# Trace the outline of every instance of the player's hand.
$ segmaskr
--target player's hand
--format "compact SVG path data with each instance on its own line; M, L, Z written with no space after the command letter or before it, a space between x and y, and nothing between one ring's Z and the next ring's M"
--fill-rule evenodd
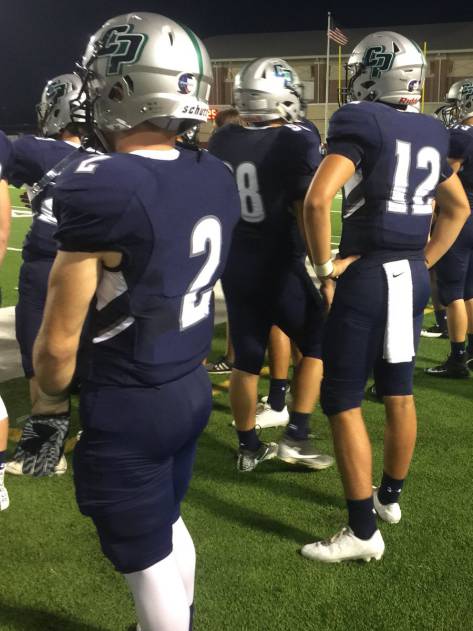
M70 418L68 414L59 415L33 415L29 417L23 429L22 435L13 457L15 461L22 462L22 474L38 477L52 475L62 455L69 428Z
M20 194L20 199L21 201L25 207L31 209L31 203L29 198L27 192L24 192Z
M336 285L335 281L329 278L323 281L320 288L321 293L324 301L324 306L327 314L330 309L332 304L335 291Z
M333 261L333 270L330 276L319 279L323 282L327 279L335 279L342 275L350 265L359 259L361 255L353 255L343 258L335 258Z

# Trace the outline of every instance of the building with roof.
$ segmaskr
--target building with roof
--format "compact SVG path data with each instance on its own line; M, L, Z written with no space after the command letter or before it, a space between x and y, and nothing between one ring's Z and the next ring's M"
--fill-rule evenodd
M324 132L324 117L326 74L326 30L272 33L258 33L215 36L204 41L213 63L214 85L211 95L211 105L217 109L231 104L233 100L233 80L242 64L253 58L267 56L282 57L294 67L303 83L305 100L309 103L308 117L316 123L320 130ZM343 29L349 40L347 45L338 50L338 46L332 41L329 68L329 115L338 107L338 92L340 77L339 51L344 64L353 48L363 37L377 30L395 30L416 41L421 47L426 45L428 65L424 99L426 113L433 112L442 103L449 88L454 82L473 75L473 22L451 22L453 23Z

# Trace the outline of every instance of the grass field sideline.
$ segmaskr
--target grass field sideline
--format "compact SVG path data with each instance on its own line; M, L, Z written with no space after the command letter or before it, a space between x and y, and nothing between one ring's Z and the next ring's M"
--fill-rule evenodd
M195 631L444 631L473 629L471 590L473 572L471 502L471 432L473 381L435 380L424 375L422 368L444 358L449 345L445 340L421 340L416 371L416 388L419 416L418 446L403 498L403 519L398 526L380 525L388 548L380 563L324 566L303 559L298 552L302 544L334 534L346 519L338 472L334 469L316 473L294 469L276 460L264 464L251 475L237 475L234 457L236 442L229 409L227 377L214 377L214 411L209 425L200 441L193 481L182 514L193 536L198 554ZM80 515L75 504L70 466L66 475L55 479L7 479L12 502L10 510L0 514L2 549L0 601L0 631L124 631L135 621L131 599L121 579L102 556L91 522ZM0 390L13 420L28 412L27 386L23 378L0 384ZM374 447L374 473L380 478L383 429L381 405L368 401L363 405ZM332 453L328 424L318 409L312 418L320 449ZM223 352L223 326L217 327L212 357ZM11 293L14 305L15 259L8 259L7 271ZM17 243L23 239L26 221L15 218ZM73 400L73 436L77 428L77 400ZM277 439L277 430L266 430L263 438ZM262 379L261 392L266 394L267 378ZM13 427L12 440L19 436L18 428Z

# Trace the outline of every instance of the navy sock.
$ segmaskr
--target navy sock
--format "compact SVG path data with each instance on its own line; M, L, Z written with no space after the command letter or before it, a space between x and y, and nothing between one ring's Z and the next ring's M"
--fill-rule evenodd
M473 355L473 334L469 333L468 336L468 343L467 350L470 355Z
M453 356L455 360L459 362L463 362L465 358L466 351L465 350L465 342L451 342L451 351Z
M0 451L0 467L5 464L7 451Z
M241 431L237 430L240 447L253 451L257 451L260 447L261 443L256 432L255 428L247 431Z
M346 500L347 504L349 519L349 525L356 537L365 540L369 540L377 529L376 519L376 515L373 502L373 496L362 500Z
M437 325L439 326L442 332L447 332L447 321L446 310L442 309L440 310L435 310L435 317Z
M298 440L303 440L308 438L309 432L309 420L311 415L307 413L303 413L292 411L290 413L289 423L286 432L287 435L292 438Z
M282 411L285 406L285 399L287 387L287 379L271 379L268 399L268 403L272 409L278 411Z
M194 605L193 603L190 607L190 618L189 631L192 631L193 629L193 625L194 609Z
M381 484L378 490L378 498L381 504L385 505L391 503L399 502L399 498L404 484L404 480L394 479L384 472L383 473Z

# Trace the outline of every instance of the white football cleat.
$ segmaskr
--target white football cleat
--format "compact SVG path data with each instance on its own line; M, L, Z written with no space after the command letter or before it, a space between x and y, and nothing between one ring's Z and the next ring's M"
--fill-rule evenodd
M6 463L5 470L8 474L20 476L23 475L23 461L18 461L13 460ZM64 455L62 455L57 465L55 466L54 475L62 475L66 473L67 469L67 461Z
M257 426L258 426L262 429L273 427L286 426L289 421L289 413L286 405L280 412L275 410L267 403L262 402L257 405L255 421Z
M355 560L363 560L368 562L372 559L379 560L382 558L385 549L385 545L383 539L379 530L376 530L370 539L364 540L356 537L350 527L344 527L341 531L328 540L315 542L304 546L301 550L301 554L308 559L329 563L337 563L342 561Z
M378 487L373 487L373 497L374 507L379 517L384 521L393 524L399 523L402 515L401 510L399 503L395 502L396 503L383 504L379 501L378 496Z
M285 434L279 442L278 449L278 458L287 463L302 465L315 470L323 470L333 465L335 461L333 457L329 455L320 453L316 448L312 437L309 436L307 439L297 440L290 437Z
M8 508L10 504L8 492L4 484L4 479L5 469L3 466L0 470L0 511L4 511Z
M271 408L269 404L261 402L258 403L256 408L255 425L261 429L264 429L272 427L286 426L289 421L289 414L287 406L284 407L282 411L277 411ZM232 426L235 426L235 420L232 421Z

